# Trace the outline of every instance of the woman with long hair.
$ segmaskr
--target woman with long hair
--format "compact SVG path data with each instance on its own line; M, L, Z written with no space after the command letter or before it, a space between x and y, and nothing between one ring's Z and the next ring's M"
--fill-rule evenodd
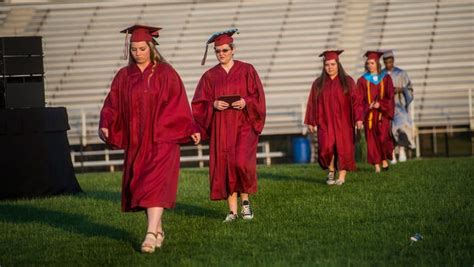
M328 169L328 173L326 183L329 185L341 185L345 183L346 175L347 171L355 170L356 166L354 156L354 127L357 121L360 128L362 124L361 112L356 110L356 107L360 107L358 96L355 91L356 86L354 81L345 71L338 57L344 50L328 50L319 55L323 60L323 66L321 74L313 83L307 103L305 122L310 133L317 133L318 147L318 162L323 169ZM336 181L335 177L336 169L338 172L338 177Z
M130 46L126 45L126 52L130 57L129 64L118 71L112 83L111 88L100 114L99 135L106 143L114 148L124 149L125 153L122 186L122 212L145 211L147 219L147 229L144 241L141 246L141 251L145 253L152 253L156 248L160 248L165 237L161 220L164 210L175 207L179 171L180 153L179 144L193 140L195 144L199 143L200 135L194 122L183 84L177 72L165 61L156 48L157 44L153 37L158 37L158 32L161 28L136 25L121 31L127 34L131 33Z
M367 142L367 161L371 164L375 166L375 172L380 172L382 167L383 170L388 170L389 166L388 161L392 159L392 152L394 147L393 143L393 139L391 135L391 124L394 114L394 90L391 77L386 72L381 70L381 65L379 60L383 53L379 51L368 51L364 54L366 58L365 67L366 72L358 79L357 84L358 93L362 96L362 109L364 112L364 122L365 134Z

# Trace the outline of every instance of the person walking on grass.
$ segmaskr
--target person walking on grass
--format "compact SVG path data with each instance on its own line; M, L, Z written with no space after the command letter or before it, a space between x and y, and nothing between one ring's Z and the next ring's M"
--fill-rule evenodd
M407 161L406 150L415 149L414 132L414 127L412 118L411 105L413 98L413 89L412 84L408 76L407 72L399 68L394 65L395 58L392 50L386 50L383 55L383 59L385 67L385 71L391 76L394 85L395 97L394 95L395 106L394 117L392 123L392 132L396 146L393 151L391 164L397 164L396 151L398 151L398 160L401 162Z
M180 150L179 144L193 140L196 145L200 140L200 134L193 120L191 111L183 84L177 72L168 64L155 47L157 44L153 37L158 37L158 32L161 28L136 25L121 31L127 34L131 34L130 45L126 47L125 55L129 55L129 64L118 71L114 79L100 114L99 135L108 145L125 150L124 165L122 184L122 212L145 211L147 219L147 231L140 250L145 253L152 253L156 248L160 248L165 237L162 224L162 217L164 210L175 206L179 172Z
M381 66L379 60L383 53L379 51L367 51L365 54L366 59L365 66L366 72L357 80L357 93L361 95L361 108L357 109L363 111L365 135L367 143L367 161L371 164L375 166L375 172L380 172L382 167L383 170L388 170L389 166L387 161L392 159L393 143L391 132L391 124L394 114L394 91L391 77L385 71L381 71Z
M219 63L203 74L196 88L192 103L193 114L196 121L200 126L203 139L210 139L210 163L209 167L210 183L210 200L227 200L229 212L223 222L232 222L238 218L238 197L241 197L241 214L243 219L248 220L252 219L254 215L248 196L257 192L256 154L259 135L263 130L266 112L265 97L262 84L256 71L252 65L238 60L234 60L235 47L232 36L238 29L232 29L216 33L211 36L206 43L206 52L201 64L205 64L208 44L214 43L214 52Z
M305 119L304 121L307 126L310 133L317 133L318 147L318 161L320 166L328 172L326 183L329 185L341 185L345 183L347 171L351 171L356 169L354 154L354 127L356 123L359 128L362 128L362 112L356 112L356 107L361 107L359 98L355 91L356 87L353 78L347 75L338 57L344 50L326 50L318 56L323 57L323 66L321 75L314 81L308 98ZM336 169L338 173L337 181L335 178Z

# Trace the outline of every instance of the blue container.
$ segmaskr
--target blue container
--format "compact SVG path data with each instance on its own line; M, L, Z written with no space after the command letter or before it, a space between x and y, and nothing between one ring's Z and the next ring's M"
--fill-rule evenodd
M292 139L293 157L294 164L295 163L309 163L311 154L310 142L307 138L303 137L297 137Z

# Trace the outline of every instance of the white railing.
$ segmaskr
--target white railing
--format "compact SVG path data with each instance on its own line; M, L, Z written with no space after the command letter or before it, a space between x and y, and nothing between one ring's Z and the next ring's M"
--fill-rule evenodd
M432 135L433 145L433 153L437 155L437 136L440 134L446 134L450 135L456 133L470 132L474 131L473 100L472 102L473 92L473 88L467 88L468 106L468 114L465 115L469 117L468 118L469 126L465 127L452 124L450 119L451 117L449 113L443 113L445 117L446 124L437 126L429 127L421 127L424 129L420 129L417 127L415 127L416 147L416 156L418 159L421 155L420 140L420 135ZM473 147L473 153L474 151L474 145ZM454 126L459 126L455 128Z
M115 150L103 149L105 150L89 151L72 151L71 154L72 163L75 168L94 167L107 167L108 165L110 171L114 171L116 166L121 166L123 163L124 150ZM209 151L209 145L199 145L195 146L185 146L181 147L181 151L197 151L196 155L180 156L180 162L194 162L198 163L200 168L205 167L205 162L209 162L209 153L204 153ZM265 165L271 165L272 161L272 158L279 157L284 157L286 153L280 152L272 152L270 149L270 144L266 141L258 144L258 148L262 151L256 153L257 159L264 159ZM92 156L98 156L102 159L94 160L87 160L83 158ZM111 156L113 156L118 159L111 159Z
M473 95L473 88L469 88L468 93L469 112L470 124L470 130L473 131L474 129L474 124L473 107L473 103L472 99Z

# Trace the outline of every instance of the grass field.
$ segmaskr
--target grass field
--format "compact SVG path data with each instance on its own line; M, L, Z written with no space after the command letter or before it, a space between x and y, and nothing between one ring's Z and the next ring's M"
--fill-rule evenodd
M250 222L239 221L231 224L221 223L228 211L224 202L211 202L208 198L207 169L186 169L182 171L176 209L165 212L164 223L167 236L163 248L153 255L143 255L139 251L146 224L143 213L120 213L120 185L121 173L78 174L78 180L86 193L74 196L63 196L45 199L0 202L0 266L43 266L47 265L114 266L164 266L185 265L232 266L237 265L266 266L375 266L440 265L473 266L474 230L473 180L474 176L474 158L451 158L412 161L392 166L388 173L374 174L369 165L360 165L357 172L349 174L346 184L341 187L329 187L325 185L325 174L317 165L281 165L259 168L259 193L252 198L256 218ZM425 239L410 245L409 237L419 232Z

